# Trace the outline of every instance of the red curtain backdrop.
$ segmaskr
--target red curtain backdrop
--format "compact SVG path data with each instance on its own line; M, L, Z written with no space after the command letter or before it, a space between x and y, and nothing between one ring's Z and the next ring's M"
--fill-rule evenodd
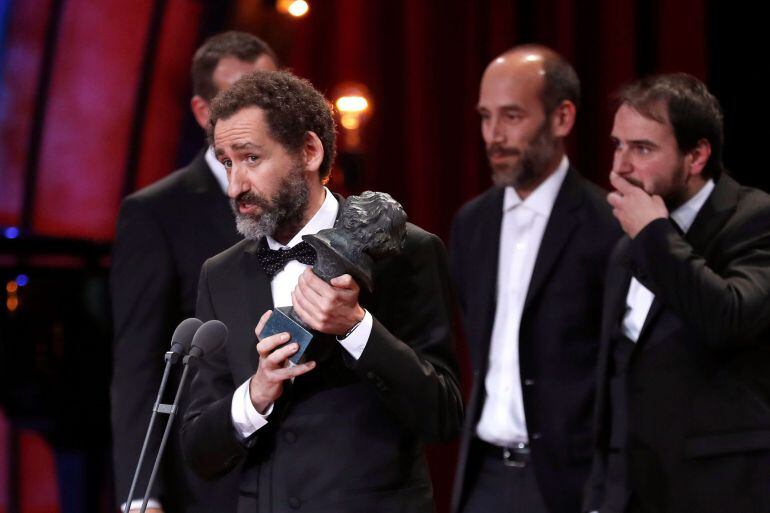
M237 27L260 34L278 49L284 64L328 93L342 80L362 81L371 91L374 111L364 130L365 166L362 187L387 191L403 202L413 221L446 237L451 217L460 204L490 185L475 113L479 75L495 55L520 42L538 42L551 46L571 60L582 78L584 93L577 126L571 140L571 157L585 175L604 185L610 162L608 136L612 114L609 96L619 85L648 72L681 70L706 80L711 47L708 38L710 3L704 0L613 1L542 0L537 2L504 0L471 1L449 0L310 0L311 12L300 20L277 14L269 1L202 2L193 0L84 2L80 0L63 0L47 98L35 113L35 92L39 87L41 54L51 0L12 1L2 64L2 82L0 224L19 224L25 216L34 234L105 240L111 239L118 205L124 193L157 180L174 168L182 119L189 121L189 60L202 34ZM162 5L162 22L149 66L142 65L153 8ZM42 120L41 138L32 149L28 138L35 114ZM34 183L24 183L31 150L38 158ZM149 83L145 100L137 94L141 79ZM136 146L130 147L131 129L139 122ZM136 167L127 166L128 158L136 159ZM218 16L202 16L203 10Z

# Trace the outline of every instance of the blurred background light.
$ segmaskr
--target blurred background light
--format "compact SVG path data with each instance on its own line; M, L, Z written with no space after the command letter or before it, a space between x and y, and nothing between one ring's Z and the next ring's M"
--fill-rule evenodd
M294 17L301 17L305 15L309 12L310 6L306 0L279 0L276 4L276 9L281 13L290 15Z

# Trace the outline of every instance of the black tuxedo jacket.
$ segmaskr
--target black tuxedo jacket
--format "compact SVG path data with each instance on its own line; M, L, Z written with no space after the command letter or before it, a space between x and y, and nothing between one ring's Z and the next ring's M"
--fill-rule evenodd
M628 466L626 483L633 511L653 512L770 512L770 283L770 197L762 192L740 186L724 174L684 237L669 220L655 220L631 240L624 236L615 250L609 268L599 372L596 454L585 510L598 509L617 477L607 466L610 434L608 375L612 349L610 339L622 320L631 275L656 295L630 359L626 380L628 391L626 455Z
M200 268L205 259L240 241L227 200L201 153L186 167L126 198L121 205L113 251L110 281L114 329L112 397L113 450L117 500L120 504L126 499L163 372L163 355L169 348L171 335L176 325L185 318L193 316ZM209 508L199 482L184 466L178 434L179 418L168 446L153 496L160 498L167 513L221 511L221 499L215 498ZM157 424L146 466L138 482L135 498L142 499L165 422ZM173 401L179 375L176 371L167 386L169 403Z
M573 513L580 508L582 487L589 473L591 452L591 427L601 312L601 300L606 264L611 248L620 236L620 231L605 200L605 193L570 169L558 194L544 233L526 298L520 328L520 367L525 413L534 467L541 492L550 511L554 513ZM496 301L496 288L504 188L493 188L463 207L454 220L450 248L452 274L456 284L473 366L473 384L462 437L452 503L453 512L458 511L467 495L468 478L466 474L470 448L485 399L485 380Z
M268 513L300 510L319 513L400 512L428 512L433 510L431 486L421 441L446 440L459 432L462 410L452 336L449 285L445 251L437 237L409 224L404 252L375 265L373 295L361 293L360 302L375 318L373 329L361 358L355 362L332 337L320 337L312 341L307 356L319 363L314 370L286 384L282 397L275 405L266 425L244 442L237 440L230 413L233 391L254 374L258 360L254 330L260 316L273 307L269 280L256 260L257 241L243 241L206 262L201 273L197 312L202 320L217 318L230 328L226 347L201 361L192 386L192 402L184 422L183 439L188 462L206 479L232 472L242 462L238 511Z

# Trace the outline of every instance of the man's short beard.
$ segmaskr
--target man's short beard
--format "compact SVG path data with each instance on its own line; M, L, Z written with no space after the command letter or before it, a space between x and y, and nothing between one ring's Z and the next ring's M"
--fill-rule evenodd
M257 240L265 236L274 236L278 233L288 233L298 231L304 218L309 199L309 188L304 176L304 170L299 166L295 166L281 182L278 190L269 200L263 196L253 192L245 192L230 202L236 218L236 230L247 239ZM255 213L246 214L240 213L238 209L238 202L257 205L260 209Z
M514 165L491 165L493 182L499 186L511 186L515 188L524 187L538 180L544 173L558 151L557 140L551 135L549 121L547 117L525 151L518 151L519 159ZM501 148L492 146L487 152L502 151L510 154L516 151L512 149Z
M671 180L672 184L669 190L660 195L670 213L688 201L687 174L684 165L684 159L680 159L679 163L673 172Z
M670 213L688 201L688 192L686 180L687 176L684 166L684 162L682 158L672 172L671 179L671 184L668 189L664 191L656 190L647 190L643 182L631 176L622 177L632 185L641 189L646 193L650 195L659 195L662 199Z

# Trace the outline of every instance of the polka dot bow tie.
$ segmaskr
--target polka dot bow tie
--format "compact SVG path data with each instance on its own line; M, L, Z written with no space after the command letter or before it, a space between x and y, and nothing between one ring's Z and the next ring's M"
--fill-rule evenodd
M267 247L262 247L257 253L257 257L265 273L272 279L276 274L282 270L289 261L296 260L306 265L314 265L316 261L316 251L306 242L303 241L288 249L273 250Z

